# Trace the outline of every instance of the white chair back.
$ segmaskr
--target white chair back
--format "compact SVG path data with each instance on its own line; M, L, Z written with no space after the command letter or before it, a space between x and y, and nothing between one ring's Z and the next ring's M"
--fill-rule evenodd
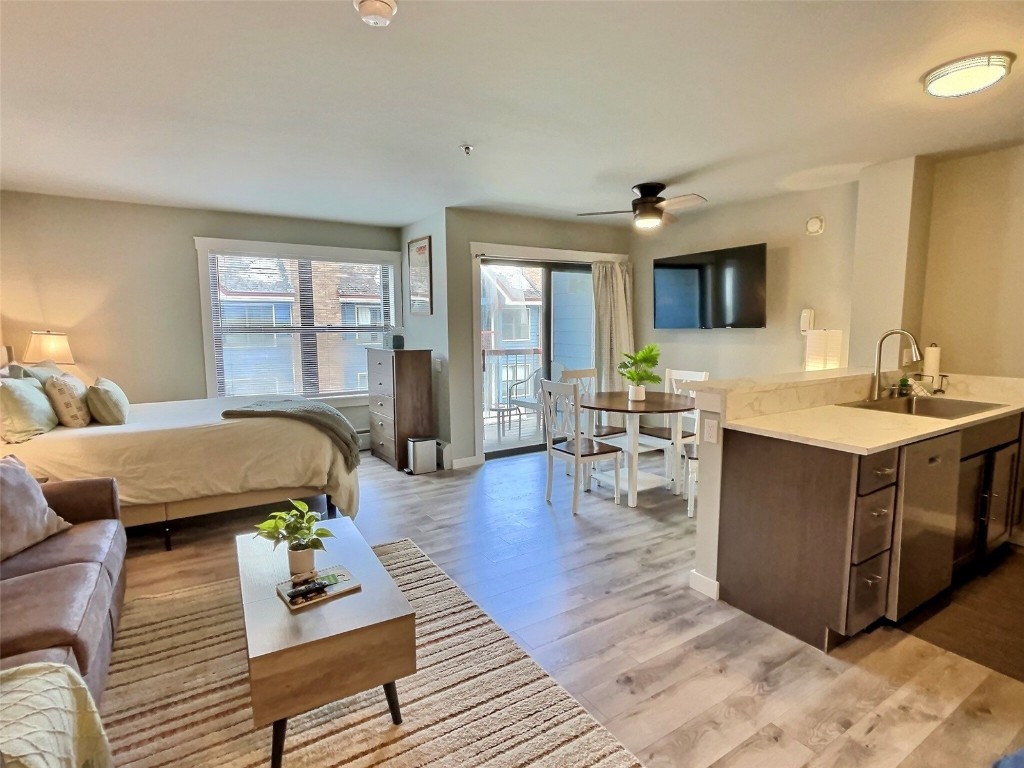
M581 449L579 437L580 433L580 425L579 384L557 383L542 378L541 383L546 445L550 453L555 442L562 439L574 441L576 455L579 456Z
M663 379L666 393L691 396L693 392L692 388L686 385L695 382L701 382L709 380L710 375L709 371L695 371L675 369L666 369ZM678 416L685 428L692 419L692 429L686 430L694 433L698 432L699 418L699 411L695 410Z
M596 368L586 368L582 369L566 369L561 372L560 383L576 383L579 387L579 391L581 395L588 395L593 394L596 390L596 383L597 373Z

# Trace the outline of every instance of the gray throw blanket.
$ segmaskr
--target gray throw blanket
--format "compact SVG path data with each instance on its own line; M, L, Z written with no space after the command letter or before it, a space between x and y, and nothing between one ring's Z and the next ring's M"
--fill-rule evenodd
M223 411L222 416L226 418L269 417L293 419L314 426L327 435L342 454L348 471L354 470L360 463L358 436L354 428L344 415L334 407L319 401L303 399L259 400L236 408Z

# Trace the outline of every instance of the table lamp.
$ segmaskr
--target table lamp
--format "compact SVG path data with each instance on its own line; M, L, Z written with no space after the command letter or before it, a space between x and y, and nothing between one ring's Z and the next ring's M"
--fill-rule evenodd
M58 364L74 365L75 363L70 347L67 334L48 331L32 331L23 356L23 363L35 363L47 360L51 360Z

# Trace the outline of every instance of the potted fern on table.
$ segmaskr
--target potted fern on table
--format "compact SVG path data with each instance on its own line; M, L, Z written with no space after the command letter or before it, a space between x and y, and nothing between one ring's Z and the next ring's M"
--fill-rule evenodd
M288 556L290 573L294 576L299 574L311 572L315 569L315 551L325 549L322 539L335 536L328 528L316 526L320 521L319 515L311 511L305 502L288 499L293 508L285 511L273 512L267 520L255 526L257 530L256 536L272 541L275 551L279 543L288 543Z
M617 368L618 372L630 382L628 390L628 399L632 401L646 400L646 384L656 384L662 381L661 377L654 373L654 367L658 365L660 357L660 350L656 344L647 344L633 354L625 353L624 360L620 362Z

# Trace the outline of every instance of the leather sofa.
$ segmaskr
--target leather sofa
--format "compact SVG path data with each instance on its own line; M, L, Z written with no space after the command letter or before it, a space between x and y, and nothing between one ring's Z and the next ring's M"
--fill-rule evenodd
M48 505L72 527L0 562L0 669L41 661L64 663L81 673L97 703L101 700L125 593L125 572L126 534L120 519L116 481L107 478L44 483L42 489Z

